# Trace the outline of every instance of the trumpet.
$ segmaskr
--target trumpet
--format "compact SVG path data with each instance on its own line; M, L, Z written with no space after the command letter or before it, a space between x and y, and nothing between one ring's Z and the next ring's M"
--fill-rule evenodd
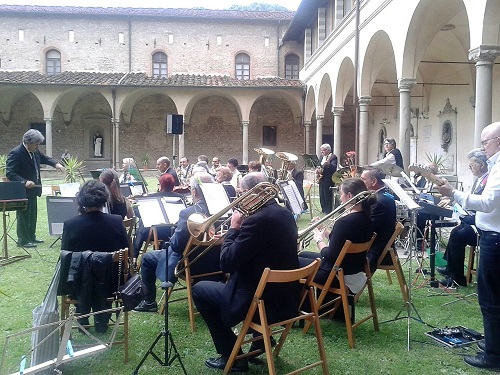
M325 226L331 227L337 220L351 212L350 211L351 207L358 204L363 202L368 199L375 196L375 193L370 191L362 191L344 203L339 206L334 210L306 228L298 232L297 243L299 252L308 246L313 236L312 231L320 225L328 221L330 221Z
M278 181L286 181L291 178L288 168L292 162L298 161L298 157L294 154L286 152L278 152L275 154L281 161L282 159L282 165L280 171L279 169L278 177Z
M192 237L198 238L207 234L209 245L194 258L190 261L189 258L199 247L199 246L189 250L179 261L175 268L174 273L176 277L185 272L186 267L190 266L199 259L216 244L220 243L219 239L216 240L209 234L210 228L213 228L213 224L229 211L234 208L240 212L244 217L248 217L256 212L269 201L277 197L279 191L277 186L268 182L261 182L246 192L220 211L208 217L206 217L199 213L194 213L189 216L187 222L188 229ZM225 234L221 234L221 238L224 237ZM217 229L214 233L220 232Z

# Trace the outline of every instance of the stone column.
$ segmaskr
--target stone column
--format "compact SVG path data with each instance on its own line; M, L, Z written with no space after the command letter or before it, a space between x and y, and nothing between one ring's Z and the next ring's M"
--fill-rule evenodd
M181 134L179 134L178 143L179 152L177 156L178 156L178 160L182 157L186 156L185 155L184 140L186 129L186 123L184 122L185 116L183 116L183 133Z
M116 169L121 168L121 165L120 160L121 162L120 153L120 119L118 118L114 118L113 120L112 118L113 124L114 140L112 150L112 165L114 165ZM103 143L102 149L102 153L104 156L104 145ZM136 160L136 163L139 163L141 161ZM137 167L139 168L139 164Z
M53 139L52 124L53 118L44 118L45 123L46 127L45 137L46 145L45 154L50 157L53 157Z
M359 119L359 154L357 158L357 165L368 165L368 129L369 105L371 101L371 96L361 96L359 99L360 116Z
M310 127L311 123L310 121L306 121L304 122L305 134L305 152L306 154L310 154Z
M341 143L342 139L341 138L341 117L344 110L344 108L342 107L333 107L334 124L333 135L334 140L333 143L333 152L340 160L342 150Z
M397 143L397 147L401 152L404 166L407 167L410 161L410 154L411 118L411 89L416 83L416 78L398 78L398 84L400 99L399 131L399 140Z
M315 151L318 156L318 158L321 158L320 147L322 144L323 123L324 116L322 115L317 115L316 118L317 123L316 126L316 151Z
M493 66L496 56L500 55L500 46L482 45L469 51L469 59L476 61L476 82L475 95L476 99L475 104L475 112L474 147L480 147L480 143L481 131L492 122L492 96Z
M248 165L248 137L249 121L245 120L246 121L242 121L242 144L243 148L242 159L242 164L244 165Z

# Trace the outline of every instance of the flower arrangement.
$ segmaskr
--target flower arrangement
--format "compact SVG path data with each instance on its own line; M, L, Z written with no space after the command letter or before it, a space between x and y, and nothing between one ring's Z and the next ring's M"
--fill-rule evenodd
M346 165L351 166L355 165L355 157L356 155L355 151L349 151L345 153L346 155L346 160L345 158Z

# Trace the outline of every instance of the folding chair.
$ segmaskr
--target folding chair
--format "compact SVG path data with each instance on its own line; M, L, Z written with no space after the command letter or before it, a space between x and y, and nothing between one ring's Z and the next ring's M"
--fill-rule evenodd
M129 334L129 321L128 312L123 312L114 319L122 319L118 324L123 327L123 338L120 340L114 340L113 345L124 344L124 362L128 362ZM122 259L122 276L121 285L129 278L129 252L127 248L112 252L113 263L117 263ZM78 304L78 300L74 299L68 294L61 295L61 321L69 317L70 306ZM122 301L113 297L109 297L108 300L113 302L118 307L122 305ZM61 269L61 278L60 283L67 283L63 278L65 274L67 278L68 271L64 272L62 268ZM64 263L61 258L61 267L65 264ZM115 323L109 322L108 327Z
M404 227L400 222L396 222L395 229L393 234L389 240L385 248L378 259L377 264L377 269L385 270L388 278L389 284L392 284L392 280L391 278L390 271L395 271L400 287L402 294L404 302L407 303L409 299L408 296L408 288L401 265L399 258L394 248L392 247L396 239L400 234L403 231ZM382 264L383 261L388 253L390 254L391 264Z
M258 285L252 302L223 373L228 374L236 360L260 353L261 349L244 354L239 354L242 345L258 340L264 340L265 351L269 374L276 375L274 357L278 356L287 336L292 328L293 323L302 320L306 321L315 328L317 348L320 360L294 371L288 374L297 374L318 366L322 366L322 373L328 375L329 373L317 308L315 304L314 289L310 286L320 264L320 260L316 259L306 267L294 270L275 270L265 269ZM268 322L263 294L266 288L271 284L288 283L301 282L302 286L299 305L297 309L297 316L278 322ZM274 351L271 344L271 336L280 333L280 337ZM263 335L261 336L245 340L250 329ZM312 312L306 312L299 309L306 300L312 308ZM258 319L253 319L258 315Z
M126 218L122 221L126 229L129 245L129 249L133 249L133 236L134 230L137 222L137 218L138 217L134 216L131 218Z
M374 331L379 331L378 318L375 303L372 282L372 278L369 266L368 260L365 261L365 272L367 279L361 291L354 295L351 293L346 285L344 272L342 265L346 254L356 254L368 251L377 235L374 233L370 241L363 243L355 244L347 240L342 249L327 280L324 285L318 283L313 281L311 285L322 291L316 301L316 305L315 309L319 311L324 309L328 309L318 316L322 317L327 315L331 316L343 305L344 316L349 344L351 348L355 348L353 330L366 321L373 318ZM371 311L372 313L353 324L349 309L349 297L353 299L353 306L357 302L365 287L368 287L369 299ZM329 292L339 296L332 300L325 301ZM309 330L311 323L307 322L303 331L305 333ZM340 287L332 286L334 280L338 280Z
M160 301L160 306L159 313L164 314L164 303L161 303L163 298L167 298L169 304L170 303L184 300L188 301L189 316L191 331L195 332L195 316L199 315L195 308L192 296L192 286L197 282L203 280L214 280L219 281L225 279L225 275L220 268L220 246L223 242L223 238L216 238L210 241L201 241L191 236L185 248L181 262L183 270L179 276L185 283L185 287L177 284L165 291ZM173 292L181 291L186 289L186 296L181 297L173 300L170 297ZM208 250L195 261L194 259L209 246L213 247Z
M466 280L468 284L472 283L473 281L472 276L476 274L477 272L476 267L475 269L475 264L478 264L479 260L479 252L476 246L469 246L469 254L467 267L466 276Z

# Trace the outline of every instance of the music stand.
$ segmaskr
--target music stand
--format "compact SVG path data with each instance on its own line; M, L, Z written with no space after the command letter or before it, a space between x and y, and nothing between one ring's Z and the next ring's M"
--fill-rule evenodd
M1 266L31 257L31 255L23 246L22 248L28 254L9 257L8 252L7 238L9 238L15 242L17 241L8 233L7 222L7 216L9 216L8 212L22 210L26 209L28 200L26 197L26 190L23 182L12 181L8 182L0 182L0 206L2 211L3 227L3 236L2 234L3 246L2 253L0 257L0 264Z
M307 167L315 169L315 168L320 166L321 164L319 159L317 155L315 154L304 154L302 155L304 162L304 167Z

